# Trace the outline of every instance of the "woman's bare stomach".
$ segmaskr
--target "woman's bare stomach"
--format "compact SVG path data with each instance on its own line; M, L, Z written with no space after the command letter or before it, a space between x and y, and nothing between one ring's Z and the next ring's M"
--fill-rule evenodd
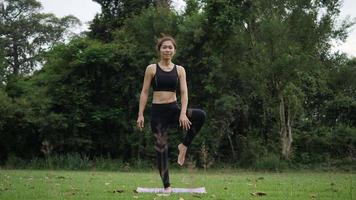
M159 104L170 103L176 101L177 101L176 93L175 92L163 91L155 91L157 92L153 92L153 99L152 103Z

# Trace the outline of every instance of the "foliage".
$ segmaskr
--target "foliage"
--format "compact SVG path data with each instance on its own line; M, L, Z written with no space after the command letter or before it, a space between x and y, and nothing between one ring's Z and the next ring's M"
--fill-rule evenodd
M66 16L62 18L57 18L54 14L40 13L41 5L37 0L5 0L0 3L1 16L0 14L0 46L4 48L4 58L6 62L5 69L7 76L14 75L12 76L26 75L31 74L38 66L38 62L43 60L42 54L56 43L62 40L65 34L69 32L69 27L72 27L80 23L78 19L73 16ZM4 74L2 74L1 80L4 80Z
M204 109L209 114L206 123L189 149L190 160L197 166L206 168L225 163L248 168L271 169L291 167L293 163L308 165L325 162L329 165L346 161L351 163L355 161L356 103L355 60L330 50L332 40L344 40L353 22L343 21L342 26L336 26L340 5L338 0L309 1L281 0L269 2L262 0L250 1L212 0L188 0L184 13L178 13L167 6L158 5L157 1L103 1L98 1L102 7L102 13L95 18L87 35L74 38L66 44L57 44L43 55L44 65L39 71L32 71L27 77L1 79L0 96L0 145L2 162L12 155L27 159L69 154L79 155L92 159L103 156L134 163L154 160L153 140L149 125L150 103L145 110L146 124L143 132L138 131L135 126L138 108L138 101L145 69L148 64L158 62L157 53L154 47L157 39L163 34L170 34L177 39L178 49L174 62L186 67L189 95L189 107ZM0 74L8 74L6 60L6 51L0 51ZM181 139L181 131L172 130L169 143L174 147ZM177 148L171 148L170 157L177 156ZM0 44L5 45L4 38Z

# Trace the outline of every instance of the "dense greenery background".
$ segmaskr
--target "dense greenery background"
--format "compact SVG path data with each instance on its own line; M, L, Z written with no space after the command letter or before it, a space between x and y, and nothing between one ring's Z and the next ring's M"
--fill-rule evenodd
M174 62L184 66L187 72L189 95L189 107L203 108L209 114L206 123L190 148L190 155L195 165L206 168L218 163L226 163L244 167L255 166L262 162L274 162L287 161L294 164L308 165L318 163L335 164L356 163L356 59L348 57L341 53L331 51L331 42L344 41L353 22L339 19L341 0L186 0L187 6L183 12L174 11L169 0L94 0L102 6L102 11L91 23L89 31L73 37L67 42L63 42L70 28L79 23L73 16L57 18L53 15L39 12L40 4L35 0L5 0L0 6L0 158L2 164L14 157L27 160L75 153L91 159L98 157L114 158L129 162L154 159L153 139L149 126L150 103L146 109L146 126L142 134L136 127L139 96L146 66L157 61L155 46L156 40L163 33L172 35L177 39L178 49ZM175 146L183 133L177 129L170 137L171 154L176 153Z

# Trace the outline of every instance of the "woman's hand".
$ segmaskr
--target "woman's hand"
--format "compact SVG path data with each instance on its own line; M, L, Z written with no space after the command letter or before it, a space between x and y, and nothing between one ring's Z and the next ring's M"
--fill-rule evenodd
M141 116L142 115L138 116L137 122L137 126L140 130L141 132L144 127L144 116L143 115Z
M190 125L193 123L191 123L186 115L187 114L180 114L179 120L179 124L181 128L182 127L184 130L188 130L190 129Z

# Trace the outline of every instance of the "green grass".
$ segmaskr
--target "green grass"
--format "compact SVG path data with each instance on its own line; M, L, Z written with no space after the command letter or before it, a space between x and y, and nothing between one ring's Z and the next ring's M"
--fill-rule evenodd
M155 194L139 194L132 191L138 186L149 187L160 187L161 183L157 171L143 172L109 172L87 171L66 171L24 170L0 170L0 200L12 200L16 199L23 200L41 199L45 200L58 199L148 199L173 199L177 200L200 199L229 199L247 200L251 199L272 200L285 200L289 199L294 200L349 200L356 199L356 174L350 173L316 172L294 172L272 173L253 172L225 170L209 172L186 170L174 170L171 174L172 187L198 187L202 186L206 187L208 193L203 195L191 194L172 194L169 196L159 196ZM250 194L256 192L265 192L266 196L254 196Z

